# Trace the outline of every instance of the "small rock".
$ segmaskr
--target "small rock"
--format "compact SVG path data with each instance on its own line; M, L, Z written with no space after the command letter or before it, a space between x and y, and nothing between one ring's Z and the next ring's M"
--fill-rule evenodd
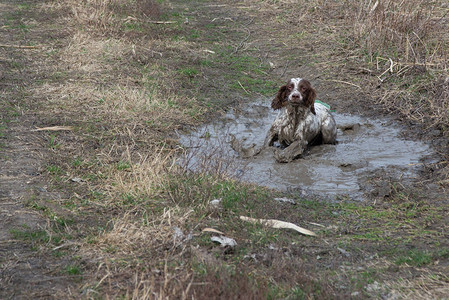
M83 179L78 177L75 177L71 179L71 181L79 183L84 182L84 180Z
M360 292L356 291L356 292L351 293L351 297L356 297L360 295Z
M234 239L223 236L214 236L210 239L214 242L220 243L221 247L227 247L227 246L232 248L236 246L237 244L235 240Z
M296 205L296 203L293 199L285 198L274 198L274 200L280 202L289 203L295 205Z
M215 206L213 207L218 207L220 204L222 200L220 197L219 199L215 199L210 201L210 205Z

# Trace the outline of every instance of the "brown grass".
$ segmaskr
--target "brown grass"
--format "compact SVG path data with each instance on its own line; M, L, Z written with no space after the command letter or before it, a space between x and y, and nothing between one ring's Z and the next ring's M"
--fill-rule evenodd
M449 279L446 274L438 273L436 274L424 274L415 278L405 279L400 282L387 282L386 284L391 290L390 295L399 299L444 299L448 295L449 291L449 285L446 283Z
M154 0L89 0L85 1L61 1L65 7L70 8L72 15L69 20L71 22L75 22L81 26L86 26L97 34L115 34L119 32L121 27L127 23L137 19L138 18L145 18L158 19L160 16L160 8Z
M49 125L75 125L75 132L55 136L60 145L55 154L66 172L61 176L66 184L73 177L83 177L86 181L67 197L78 205L76 213L80 215L89 214L94 219L102 217L108 221L100 232L86 227L80 248L73 250L73 254L82 258L87 274L82 289L88 297L122 297L136 299L195 298L232 298L257 299L303 292L309 298L319 289L318 298L336 298L341 294L326 277L318 278L309 274L300 255L287 255L281 251L271 260L265 260L266 265L246 261L239 252L233 258L211 246L209 239L200 235L200 227L212 224L228 229L243 244L251 244L251 232L236 221L236 207L224 210L210 208L207 203L218 195L232 195L250 214L257 203L260 215L280 213L277 206L264 203L265 198L255 199L254 190L227 178L225 172L235 167L231 159L217 149L215 157L206 157L194 166L200 173L191 173L189 161L178 165L176 159L183 150L171 137L175 137L176 130L199 123L210 110L199 102L194 93L188 93L178 87L187 83L167 61L177 55L200 60L202 56L192 50L204 47L191 41L170 39L173 28L157 28L145 21L158 19L164 10L153 1L111 0L59 0L59 8L69 12L61 22L69 25L71 36L58 55L60 72L61 80L50 80L32 91L48 101L46 111L41 114ZM344 69L346 60L356 57L356 61L372 71L362 86L370 92L370 87L380 85L382 89L378 102L405 115L409 118L448 131L447 49L443 46L447 39L446 35L437 39L436 33L447 29L443 12L436 6L429 7L418 1L385 1L374 8L374 3L366 2L313 1L300 3L302 8L276 22L284 29L300 20L306 27L295 27L307 32L299 32L316 42L297 46L309 57L315 57L310 48L317 49L320 67ZM195 236L195 243L174 239L175 226L186 235L192 232ZM299 1L263 1L269 8L289 6ZM142 27L131 32L123 29L130 25ZM261 5L259 1L247 0L244 5ZM258 228L259 239L263 240L267 234ZM253 250L253 244L249 249L266 254L267 248ZM75 157L80 160L75 167L72 161ZM345 44L335 42L343 37ZM288 249L295 247L287 240ZM413 82L422 72L423 78ZM287 239L298 238L287 235Z
M383 95L377 99L386 107L393 111L398 111L408 118L426 124L427 128L437 128L442 130L447 137L447 131L449 118L447 84L449 61L449 49L446 45L449 41L449 24L447 20L448 11L444 7L441 2L433 2L413 0L406 1L371 1L360 6L359 13L355 22L356 33L361 43L362 48L367 52L369 58L376 63L377 70L382 73L378 76L381 84L385 86Z
M126 152L126 156L121 162L128 162L129 167L124 170L118 170L116 165L111 166L112 170L108 170L106 174L110 174L111 178L109 178L110 182L115 183L109 187L111 195L125 195L137 198L144 196L147 197L158 198L162 192L164 187L168 182L167 174L170 174L175 167L175 162L174 151L165 151L164 148L160 148L148 153L144 156L141 157L139 161L135 162L134 163L128 148Z
M444 69L448 67L446 58L449 50L444 47L445 42L439 33L445 28L444 19L444 10L433 3L431 5L428 1L414 0L408 0L406 1L365 1L359 4L359 12L356 18L355 27L357 35L362 42L370 57L388 54L393 55L404 63L422 64Z
M125 296L135 299L163 299L173 296L187 295L192 278L192 272L178 260L186 254L186 245L173 239L174 227L179 228L187 234L186 220L191 218L192 208L180 207L171 202L166 190L170 174L176 174L175 155L182 150L168 138L180 127L197 124L207 109L200 105L194 97L185 95L176 90L176 70L168 70L157 63L160 53L149 49L155 45L159 51L182 50L182 41L166 41L141 33L138 40L126 31L126 26L133 22L140 26L142 20L158 20L161 8L153 1L59 1L53 7L70 13L60 21L69 25L72 32L67 44L58 54L60 72L54 73L63 80L48 81L34 90L35 94L48 100L44 119L54 123L73 124L79 136L70 134L55 136L60 156L57 163L65 166L67 180L75 176L89 178L70 200L89 199L92 194L99 195L94 201L97 208L108 214L108 223L100 234L92 233L76 253L90 262L85 268L94 280L85 283L83 289L88 290L88 297L95 297L97 290L110 297ZM70 164L76 157L78 161L76 167ZM85 232L96 232L93 228L84 228ZM141 26L152 26L148 23Z

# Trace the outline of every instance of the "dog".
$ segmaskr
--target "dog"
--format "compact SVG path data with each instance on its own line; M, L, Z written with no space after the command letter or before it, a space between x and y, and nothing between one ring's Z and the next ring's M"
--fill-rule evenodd
M281 86L276 96L272 101L271 106L274 110L280 110L278 115L272 124L266 136L264 144L265 147L273 146L276 141L280 143L280 147L274 151L275 159L279 162L289 162L303 155L308 146L321 143L332 144L336 144L337 130L336 123L328 107L320 103L315 103L316 93L309 81L301 78L293 78L288 81L286 85Z

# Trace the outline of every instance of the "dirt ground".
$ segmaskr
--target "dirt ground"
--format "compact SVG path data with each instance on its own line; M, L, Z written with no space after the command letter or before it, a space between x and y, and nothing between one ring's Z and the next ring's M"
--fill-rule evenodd
M449 222L448 167L449 131L443 117L436 117L419 106L420 112L389 101L389 89L407 85L396 78L380 83L376 77L389 68L387 64L374 71L350 42L338 38L345 16L343 11L331 9L322 1L305 4L301 1L137 1L142 14L128 7L102 6L101 1L92 1L92 12L102 9L103 14L82 14L81 8L70 1L4 1L0 3L0 170L0 299L68 298L199 299L353 299L375 298L398 299L445 299L449 297ZM436 152L421 161L419 176L413 180L400 178L393 170L379 169L363 182L369 186L362 202L355 202L343 195L334 202L302 195L296 191L283 193L227 179L178 173L168 159L152 158L157 153L179 154L181 150L175 133L209 121L230 107L257 99L270 99L285 80L297 76L310 79L319 95L338 112L366 116L387 116L402 127L404 138L420 140ZM241 214L289 221L314 230L320 237L315 239L280 230L247 224L237 219ZM238 249L220 248L203 235L200 228L218 228L238 241ZM155 98L169 99L166 103L128 105L140 92ZM438 73L443 81L435 80L435 86L446 88L447 67ZM223 207L215 209L205 205L215 198L223 199ZM417 66L409 70L414 79L427 77ZM288 197L296 204L272 202L273 197ZM173 227L181 228L182 242L176 241ZM156 186L141 184L153 175ZM162 21L158 23L139 22L139 18ZM320 25L309 19L320 15ZM289 12L293 4L304 8ZM157 186L158 177L169 178ZM109 9L115 13L106 18Z

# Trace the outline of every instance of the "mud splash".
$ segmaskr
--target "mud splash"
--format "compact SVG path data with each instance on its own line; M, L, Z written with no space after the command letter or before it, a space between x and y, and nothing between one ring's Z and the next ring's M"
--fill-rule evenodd
M255 157L247 158L240 157L229 145L235 139L250 151L263 145L265 135L277 113L268 108L268 101L259 101L232 109L224 116L190 134L181 136L180 141L189 151L181 164L192 170L222 172L249 182L281 190L296 190L312 194L339 195L344 194L356 199L363 194L361 184L372 176L374 172L382 168L387 169L389 174L393 173L397 176L413 177L421 158L429 154L430 148L421 142L406 140L400 137L401 131L400 127L387 119L371 119L358 116L334 113L338 128L338 145L322 145L311 147L304 157L287 164L280 164L275 161L272 148L265 149Z

